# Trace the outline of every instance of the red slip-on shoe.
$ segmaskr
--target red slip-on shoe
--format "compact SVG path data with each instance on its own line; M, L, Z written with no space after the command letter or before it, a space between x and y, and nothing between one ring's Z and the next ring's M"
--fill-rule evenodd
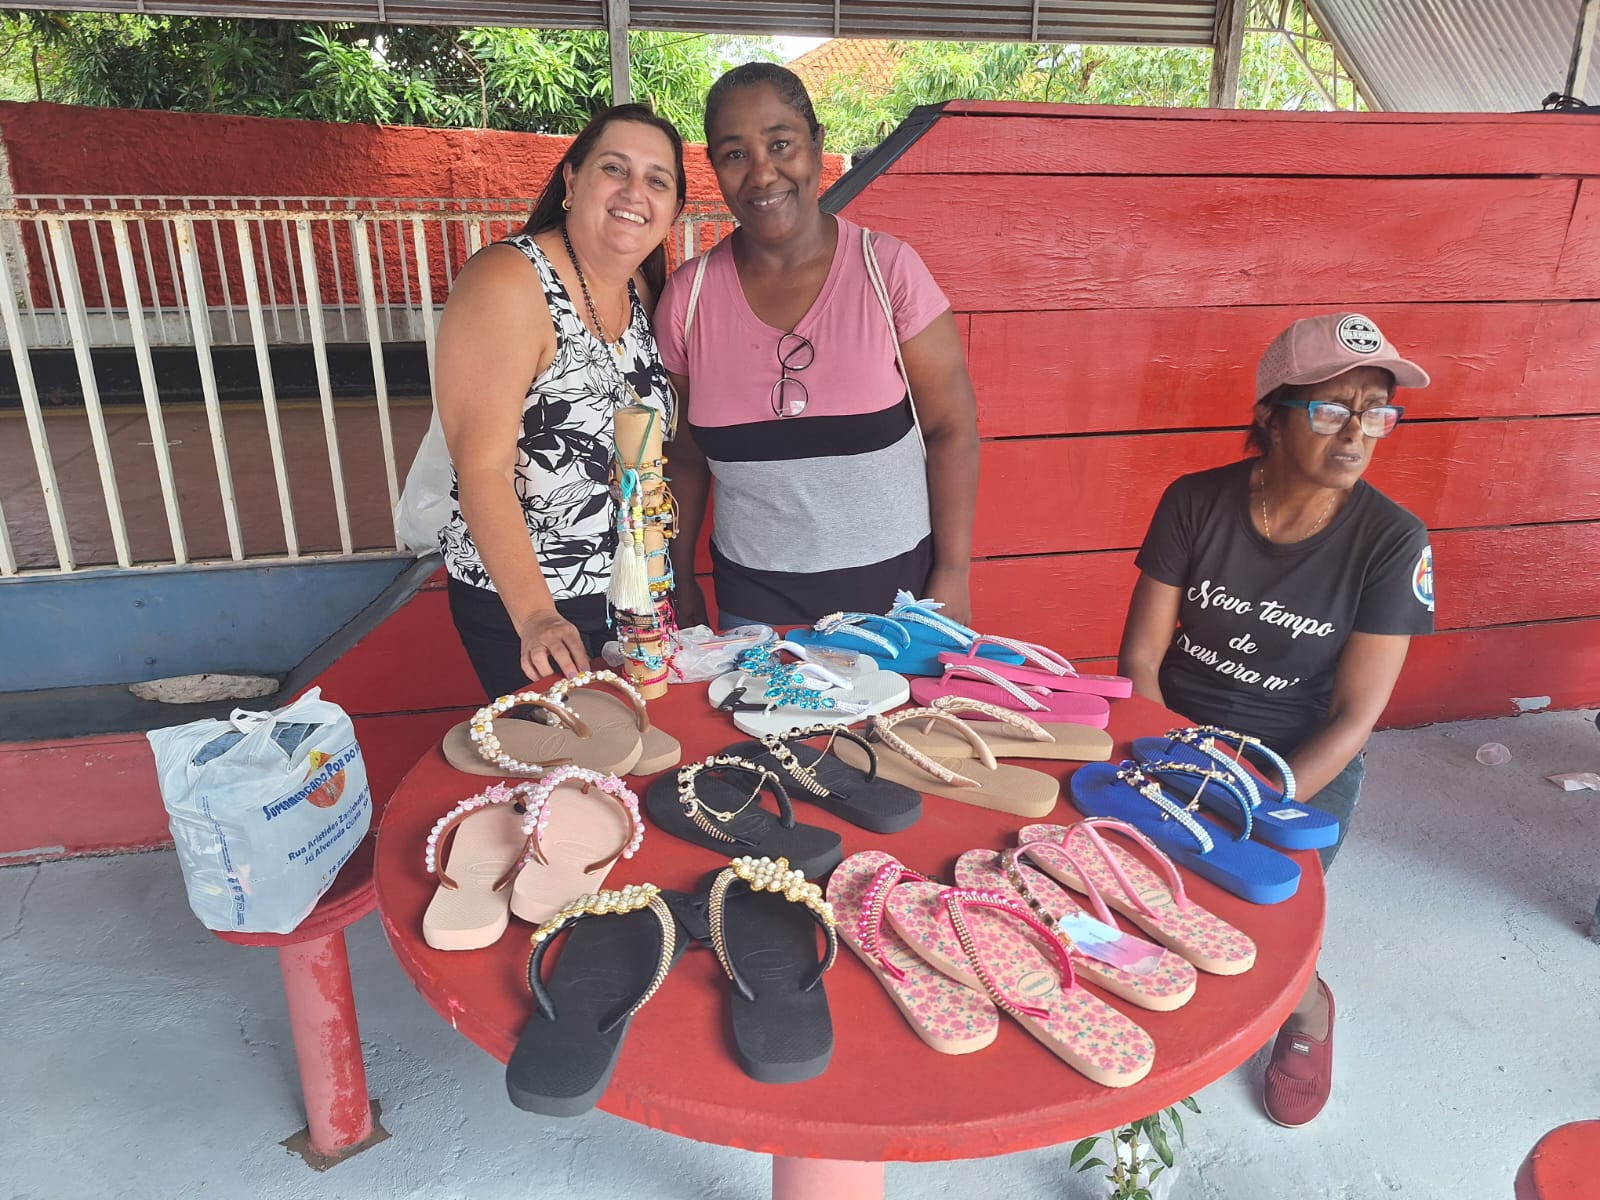
M1331 1093L1335 1007L1331 989L1319 978L1317 982L1328 1002L1328 1032L1323 1040L1284 1028L1279 1032L1264 1079L1264 1107L1269 1118L1280 1126L1295 1128L1308 1124L1321 1112Z

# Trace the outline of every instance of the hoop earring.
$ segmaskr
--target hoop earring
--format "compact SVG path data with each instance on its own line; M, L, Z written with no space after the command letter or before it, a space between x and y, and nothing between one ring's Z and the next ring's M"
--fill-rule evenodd
M562 211L570 212L572 205L570 195L569 197L564 198L561 204Z

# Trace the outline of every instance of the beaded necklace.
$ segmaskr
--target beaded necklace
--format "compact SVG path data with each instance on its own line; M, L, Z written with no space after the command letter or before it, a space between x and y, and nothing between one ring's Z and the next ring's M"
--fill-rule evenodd
M565 222L560 228L562 242L576 273L587 310L602 343L612 349L619 360L623 358L625 349L621 335L613 344L607 329L596 308L585 276L570 239Z

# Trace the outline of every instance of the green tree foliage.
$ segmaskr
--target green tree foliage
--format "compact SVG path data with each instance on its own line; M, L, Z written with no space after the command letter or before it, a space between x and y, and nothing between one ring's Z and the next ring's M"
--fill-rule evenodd
M957 99L1021 100L1060 103L1195 107L1206 104L1213 55L1207 47L1104 46L1006 43L899 42L900 66L888 93L874 94L855 79L834 78L814 97L820 122L828 129L828 148L852 154L879 143L915 106ZM1324 107L1321 92L1286 40L1275 35L1249 34L1245 38L1240 67L1239 107L1265 109L1314 109ZM1326 45L1311 45L1307 54L1319 71L1332 69L1332 52Z
M5 10L0 25L0 96L96 106L229 113L342 122L386 123L572 133L610 102L610 62L607 38L603 32L401 26L82 14ZM729 62L771 54L766 39L726 39L694 34L635 33L630 36L634 98L650 102L689 138L699 139L704 92Z

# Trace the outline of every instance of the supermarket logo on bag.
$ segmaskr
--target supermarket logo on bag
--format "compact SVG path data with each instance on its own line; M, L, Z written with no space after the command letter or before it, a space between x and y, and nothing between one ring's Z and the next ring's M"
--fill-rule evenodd
M360 755L359 746L353 745L336 757L331 757L322 752L313 750L310 756L310 767L305 783L294 793L262 808L263 815L269 821L305 801L309 801L314 807L327 808L337 803L345 788L344 769Z
M338 768L333 775L321 786L311 793L307 798L312 805L321 808L329 808L336 804L345 787L345 772ZM307 776L308 781L317 773L325 762L329 761L330 756L318 750L313 750L310 755L310 769Z

